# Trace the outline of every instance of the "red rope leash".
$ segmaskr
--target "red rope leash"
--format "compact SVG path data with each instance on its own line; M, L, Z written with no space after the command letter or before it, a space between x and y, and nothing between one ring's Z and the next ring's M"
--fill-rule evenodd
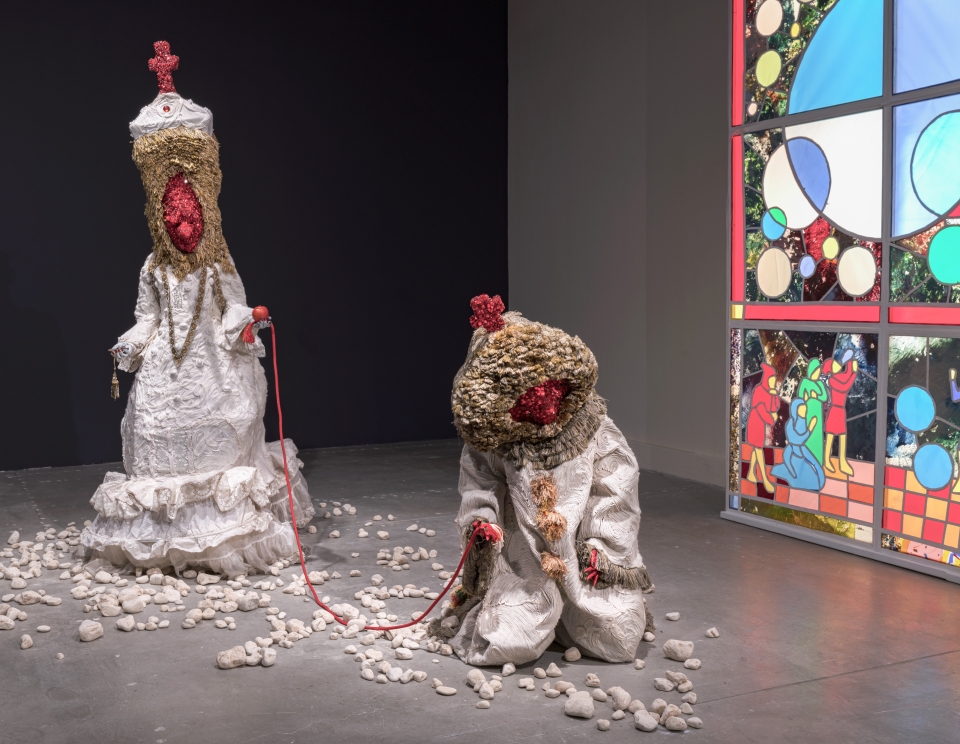
M345 626L349 623L339 616L320 600L308 575L296 520L295 511L284 440L282 411L280 399L276 346L276 338L275 325L271 323L271 331L275 388L278 416L278 424L283 463L291 515L291 520L297 544L300 562L305 580L317 605L331 614L338 623ZM452 587L483 525L480 525L473 530L465 550L456 569L444 589L423 614L418 617L426 618ZM363 630L379 631L404 629L419 623L420 618L403 624L388 626L365 625Z

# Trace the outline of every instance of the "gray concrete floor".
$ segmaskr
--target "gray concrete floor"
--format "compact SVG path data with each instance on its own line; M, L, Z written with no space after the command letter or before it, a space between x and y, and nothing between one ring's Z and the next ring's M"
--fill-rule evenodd
M668 637L693 640L704 668L692 673L703 729L682 734L706 742L914 742L954 744L960 740L960 587L908 571L719 519L724 494L718 489L646 472L641 478L641 548L658 590L648 598L659 627L657 642L640 646L637 655L648 662L644 670L586 660L565 665L555 645L538 664L557 661L580 690L587 672L597 672L604 688L618 684L649 705L657 696L678 703L679 694L656 692L651 679L681 665L665 660L659 648ZM459 688L457 697L441 698L425 683L379 685L360 680L358 666L325 631L279 652L275 667L222 671L215 667L215 653L268 632L264 610L235 614L240 629L232 632L204 623L192 631L179 628L182 613L171 614L171 629L122 634L107 617L102 639L80 644L75 627L86 616L54 571L30 584L65 598L61 607L33 606L15 631L0 632L0 742L145 742L151 744L277 742L403 742L634 741L681 734L639 732L629 716L606 732L596 730L596 718L611 716L603 704L592 722L564 717L562 700L518 689L512 676L489 710L475 709L476 697L463 683L467 668L457 660L417 651L410 665ZM348 600L370 580L377 550L397 544L435 548L449 569L460 552L452 520L457 508L458 444L454 441L307 451L302 456L314 501L347 501L357 507L358 516L319 520L320 533L308 537L312 568L361 569L364 577L329 582L321 588L334 599ZM16 527L30 540L38 529L92 517L88 501L108 465L0 473L0 543ZM389 542L357 538L357 528L377 513L396 515ZM416 563L387 583L439 584L428 565ZM309 620L314 605L275 591L271 596L289 616ZM402 616L426 606L422 600L404 599L389 607ZM432 539L404 531L414 521L439 533ZM21 652L18 639L24 631L34 636L35 648ZM719 640L703 637L710 625L721 629ZM336 541L325 536L336 524L344 536ZM680 611L680 622L665 621L665 612ZM52 625L52 633L36 634L36 625ZM10 593L9 582L0 581L0 593Z

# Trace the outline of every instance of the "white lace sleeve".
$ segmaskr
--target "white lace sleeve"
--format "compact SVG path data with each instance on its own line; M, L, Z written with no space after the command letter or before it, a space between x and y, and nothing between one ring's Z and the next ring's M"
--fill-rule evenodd
M610 419L606 419L596 433L597 448L594 463L593 483L584 516L579 528L578 543L599 550L609 563L624 569L637 568L643 565L638 545L638 536L641 517L638 494L639 468L634 455L622 434Z
M222 318L222 324L224 336L224 342L227 348L236 349L251 348L258 357L264 357L265 351L262 343L258 337L253 345L247 344L240 338L244 329L252 320L252 308L248 307L244 287L239 275L235 270L229 273L219 270L222 293L226 304Z
M473 522L479 520L495 524L500 522L500 507L506 492L506 479L499 459L494 455L481 453L469 445L465 445L461 456L460 467L459 490L462 500L457 521L461 534L468 534Z
M154 255L151 252L140 271L138 296L135 308L135 313L136 324L117 340L130 343L133 347L133 353L118 361L118 367L122 370L128 372L135 372L140 366L146 349L156 336L160 323L160 305L154 279L148 268Z

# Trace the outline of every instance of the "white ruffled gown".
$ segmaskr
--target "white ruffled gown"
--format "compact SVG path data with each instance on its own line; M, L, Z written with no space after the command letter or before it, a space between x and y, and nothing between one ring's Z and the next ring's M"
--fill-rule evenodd
M135 326L119 338L132 344L135 352L118 363L122 370L137 372L122 423L124 473L109 472L91 500L98 515L80 536L89 561L101 559L117 566L146 568L171 566L181 572L187 565L231 576L266 570L273 562L296 554L279 442L266 443L263 419L267 395L266 378L257 357L265 356L262 341L246 344L240 334L252 317L239 274L219 271L225 309L221 315L215 291L213 269L201 269L180 281L164 266L149 271L152 254L141 269ZM292 440L286 439L286 448L298 524L305 524L315 514ZM207 286L191 348L178 369L170 349L167 298L162 285L166 270L177 348L182 348L192 319L202 276Z

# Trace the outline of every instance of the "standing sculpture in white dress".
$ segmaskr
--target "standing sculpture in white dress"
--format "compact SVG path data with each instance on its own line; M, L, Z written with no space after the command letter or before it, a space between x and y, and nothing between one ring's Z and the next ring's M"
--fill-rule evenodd
M594 392L598 369L594 356L579 338L504 310L501 298L482 295L472 300L474 333L466 360L455 378L452 399L456 427L466 443L462 453L459 488L462 498L458 521L465 541L480 524L482 538L472 549L464 569L463 584L454 596L452 613L459 621L435 622L430 631L444 635L462 660L473 665L518 664L538 659L555 638L565 645L576 645L583 653L612 662L631 661L644 632L654 627L642 593L654 589L637 547L640 518L637 462L623 435L606 415L606 403Z
M264 356L264 346L254 333L270 321L255 322L222 234L218 198L221 181L217 141L213 134L211 112L174 92L171 74L178 62L166 42L157 42L150 68L158 73L161 94L130 124L134 154L147 195L146 213L154 245L140 273L134 325L111 350L123 371L136 372L122 424L124 473L109 472L91 500L98 515L80 536L88 560L129 568L171 567L179 571L191 566L231 576L265 570L272 564L296 554L279 442L266 443L263 421L268 385L258 358ZM298 523L308 523L314 512L293 443L285 440Z

